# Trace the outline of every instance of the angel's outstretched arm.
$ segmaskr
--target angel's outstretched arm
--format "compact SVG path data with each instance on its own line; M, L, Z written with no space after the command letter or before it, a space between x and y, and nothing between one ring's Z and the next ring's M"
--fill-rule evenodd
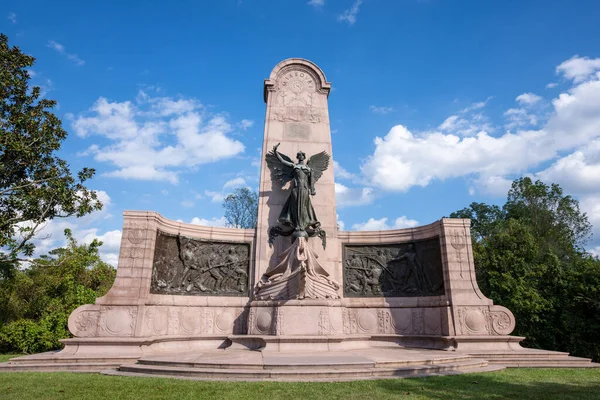
M273 152L277 157L280 162L284 165L290 167L294 167L294 164L282 158L280 154L277 150L280 144L279 142L278 144L273 147Z

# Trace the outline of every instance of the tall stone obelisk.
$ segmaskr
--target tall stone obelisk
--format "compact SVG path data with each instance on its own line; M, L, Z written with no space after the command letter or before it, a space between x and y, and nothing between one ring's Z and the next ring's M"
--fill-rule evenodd
M289 195L289 186L282 188L278 182L273 181L264 156L277 144L281 143L279 151L294 159L298 151L303 151L307 157L325 151L331 156L332 150L328 109L328 96L331 88L320 68L313 63L304 59L292 58L280 62L273 70L264 84L264 99L267 105L264 131L263 152L260 183L255 278L259 279L269 266L278 262L277 256L289 246L290 238L278 237L271 249L268 243L268 229L278 224L277 219ZM319 238L309 238L309 243L319 256L320 263L331 275L334 280L341 281L340 255L337 240L336 215L333 162L323 173L316 186L316 195L311 197L312 203L321 226L327 233L327 247L323 250Z
M291 243L291 237L280 236L275 239L272 248L269 244L269 228L279 225L277 220L290 192L290 183L282 188L280 182L274 181L265 159L266 154L276 145L280 143L278 151L295 159L296 154L300 151L304 152L308 158L312 155L325 151L332 157L332 151L328 107L328 97L331 86L318 66L307 60L292 57L277 64L264 84L264 99L266 103L266 113L262 154L259 200L259 205L255 260L254 283L258 282L269 267L277 265L281 260L281 256ZM317 192L311 199L317 218L327 235L327 245L324 249L318 236L308 239L308 244L318 256L318 261L333 281L342 282L341 247L338 242L337 233L333 161L329 165L315 186ZM249 320L249 333L285 334L281 329L282 321L276 321L278 315L281 320L286 309L297 317L305 319L306 326L294 330L295 334L316 334L312 330L317 329L318 321L308 322L316 316L293 314L291 307L276 307L267 313L268 304L264 303L261 309L251 308ZM308 307L311 300L298 300L309 314ZM255 318L261 318L262 323L257 327Z

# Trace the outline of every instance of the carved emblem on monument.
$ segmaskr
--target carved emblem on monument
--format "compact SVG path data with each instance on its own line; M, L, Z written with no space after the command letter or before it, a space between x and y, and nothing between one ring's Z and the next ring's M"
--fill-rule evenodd
M158 231L155 250L151 286L151 294L202 295L248 296L249 245L245 243L232 243L205 241L170 235Z
M315 81L317 80L309 70L299 67L295 67L295 69L284 72L278 79L278 84L274 89L274 94L275 98L270 116L270 119L282 122L308 122L312 123L327 122L327 115L324 110L314 106L314 97L317 92Z
M438 238L430 240L412 243L383 245L345 245L344 250L344 293L346 297L387 297L428 296L443 295L444 291L441 258Z

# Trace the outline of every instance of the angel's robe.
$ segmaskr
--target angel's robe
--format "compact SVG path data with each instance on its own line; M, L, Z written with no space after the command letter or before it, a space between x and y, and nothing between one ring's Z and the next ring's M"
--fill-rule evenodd
M292 227L297 230L306 230L306 228L313 227L318 221L310 199L312 188L312 169L306 165L300 164L295 164L293 170L293 186L290 194L279 216L278 221L282 224Z

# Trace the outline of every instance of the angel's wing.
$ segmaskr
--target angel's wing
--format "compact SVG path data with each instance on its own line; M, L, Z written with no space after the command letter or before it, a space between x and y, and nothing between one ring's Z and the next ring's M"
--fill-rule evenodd
M306 165L312 169L313 184L317 182L322 175L323 171L325 171L328 167L330 158L328 154L324 151L314 155L309 158Z
M282 186L293 179L293 168L282 163L274 152L270 151L266 156L266 161L269 168L271 172L272 179L277 180L281 182ZM294 162L287 156L281 153L279 153L284 160L294 164Z

